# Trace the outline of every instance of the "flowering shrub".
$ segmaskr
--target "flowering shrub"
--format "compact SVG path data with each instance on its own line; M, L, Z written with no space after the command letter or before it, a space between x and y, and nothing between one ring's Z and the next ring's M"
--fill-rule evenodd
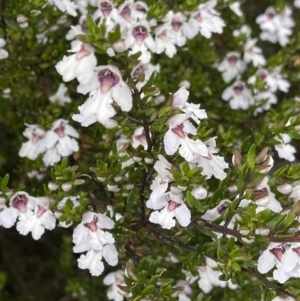
M0 159L0 236L3 260L0 264L0 286L1 300L162 300L297 300L300 296L300 240L299 236L300 170L297 142L300 138L299 89L297 85L300 73L299 15L300 1L276 1L200 0L158 2L154 1L60 0L3 1L0 37L1 81L0 123L2 127Z

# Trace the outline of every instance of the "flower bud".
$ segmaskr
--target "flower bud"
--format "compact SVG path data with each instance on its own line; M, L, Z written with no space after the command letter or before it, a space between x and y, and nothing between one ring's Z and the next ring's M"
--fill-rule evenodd
M184 88L189 89L191 85L191 83L187 80L183 80L179 83L179 87L186 87Z
M151 157L146 156L144 159L145 163L148 164L153 164L153 158Z
M71 190L72 186L72 184L68 182L63 184L62 183L62 187L63 191L67 192L67 191Z
M164 95L160 95L154 98L154 102L158 105L159 104L161 104L166 101L164 100L166 99Z
M256 229L256 232L261 235L265 236L269 235L270 231L270 229L266 228L262 228L260 229Z
M241 168L243 164L243 159L241 154L237 149L236 151L235 149L234 154L232 157L232 161L233 165L239 168Z
M112 46L115 52L119 53L124 52L127 48L125 42L123 40L119 40L115 42Z
M243 236L242 241L248 244L252 244L255 240L256 239L248 239L244 237Z
M266 146L255 158L255 163L258 164L262 163L266 160L268 155L267 154L269 150L268 146L267 148Z
M247 235L251 232L250 231L249 229L240 229L240 231L239 232L243 235Z
M104 182L106 179L106 177L97 177L97 180L101 182Z
M49 190L54 191L58 188L58 184L57 184L54 182L49 182L48 185Z
M28 27L28 23L26 22L24 23L20 23L19 26L23 29Z
M178 189L180 189L182 191L186 191L187 187L188 186L184 186L178 185Z
M134 188L134 184L126 184L125 186L127 190L132 190Z
M265 161L260 165L257 166L258 172L264 174L268 173L273 166L274 165L274 161L272 157L273 156L267 155L267 157Z
M106 52L109 57L114 57L115 56L115 52L114 52L113 48L109 47Z
M109 191L116 192L120 191L120 187L119 189L118 185L114 184L107 184L107 188Z
M133 159L135 162L139 162L143 159L141 157L133 156Z
M115 182L119 182L124 178L120 175L118 175L114 177Z
M23 15L18 15L17 18L17 22L19 23L23 23L27 21L27 18Z
M201 186L199 186L192 189L191 193L194 197L195 199L200 200L205 199L207 196L207 190Z
M288 194L293 190L293 186L290 184L287 183L277 186L277 190L282 194Z

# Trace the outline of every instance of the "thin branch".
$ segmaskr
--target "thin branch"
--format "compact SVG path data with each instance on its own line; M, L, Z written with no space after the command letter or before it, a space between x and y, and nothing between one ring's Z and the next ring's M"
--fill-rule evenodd
M159 236L169 241L173 244L175 244L189 251L195 251L195 248L186 244L183 242L165 234L160 230L159 232L152 224L148 226L148 230L149 228L153 234L154 233L158 238ZM161 241L158 242L162 243Z
M120 115L122 115L126 117L130 120L139 125L143 125L144 124L140 121L132 117L126 112L120 112Z
M254 276L260 281L261 281L264 286L268 289L272 288L273 289L282 293L287 296L289 296L293 298L295 298L295 296L289 292L285 290L282 286L277 285L274 283L268 280L267 278L256 271L253 271L242 267L242 271L243 271L252 275L253 276Z

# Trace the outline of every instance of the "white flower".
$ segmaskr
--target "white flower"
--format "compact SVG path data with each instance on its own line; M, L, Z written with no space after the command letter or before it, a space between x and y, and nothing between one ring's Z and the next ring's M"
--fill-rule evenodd
M277 200L275 195L271 190L268 184L268 177L265 177L261 182L256 188L253 192L255 199L255 203L259 206L256 208L256 212L258 213L265 209L268 209L274 212L278 213L282 211L282 207L278 200Z
M10 228L14 225L19 214L17 210L13 207L7 207L5 203L6 199L1 197L0 200L0 226L2 226L5 228Z
M121 31L126 31L131 25L136 23L140 20L145 20L147 16L148 7L146 3L141 1L134 2L133 0L127 0L121 5L120 6L118 10L119 12L115 20L121 27Z
M66 103L70 103L71 101L70 97L67 94L66 96L66 91L67 93L68 89L64 83L61 83L58 88L57 92L53 95L49 97L49 100L52 102L58 101L58 104L62 106Z
M232 289L236 289L236 285L232 284L231 280L227 281L223 281L219 280L219 276L223 275L220 271L216 270L215 270L218 266L217 262L205 256L206 266L200 266L197 268L200 278L198 282L199 287L204 293L208 294L215 286L220 287L224 287L227 285Z
M79 146L77 141L72 137L78 138L79 134L72 126L68 125L68 121L63 119L59 119L54 122L50 131L47 132L45 136L45 143L48 149L56 148L59 155L63 157L68 156L79 150Z
M150 64L140 64L134 68L133 69L131 74L132 78L137 79L138 79L141 74L145 75L144 80L145 81L141 82L140 81L136 83L136 88L139 90L147 83L151 76L153 72L159 73L160 69L160 66L158 65L153 65L149 63Z
M79 268L84 269L89 269L92 276L99 276L103 272L104 268L102 261L101 262L103 256L109 265L114 266L118 263L118 253L113 243L115 242L113 236L108 232L101 229L112 229L114 226L114 221L105 215L104 214L87 211L82 215L82 221L75 229L73 235L73 241L75 245L72 250L76 253L87 252L87 254L79 256L78 263Z
M260 78L262 82L266 83L266 88L267 88L273 93L279 90L286 93L289 90L290 84L287 80L285 80L280 72L281 67L275 67L270 73L266 70L262 69L256 70L258 71L254 75L249 78L247 82L250 84L254 85L258 77Z
M221 63L219 63L218 68L217 66L218 71L222 72L222 77L225 82L229 82L236 77L242 73L246 70L246 66L245 62L240 59L240 54L237 52L229 52Z
M167 124L169 125L169 129L166 133L164 137L164 144L165 150L168 155L173 155L179 147L179 154L188 161L191 161L195 155L207 156L208 152L207 148L203 142L198 139L194 140L191 139L186 135L191 134L196 135L197 132L195 127L185 118L187 118L186 114L178 114L173 116L167 120Z
M295 160L295 155L293 155L297 152L295 148L295 147L289 144L290 143L292 139L291 138L288 134L281 134L281 137L277 136L275 139L281 142L283 142L277 145L275 145L275 149L277 152L279 157L289 161L292 162Z
M246 87L244 83L240 81L238 81L233 84L225 89L222 94L222 99L229 102L231 109L236 110L240 109L245 110L246 110L250 107L249 106L254 104L254 101L251 94L251 91L247 88Z
M197 186L199 187L194 187L192 191L191 190L191 194L198 200L201 200L206 198L208 193L206 189L201 186Z
M178 301L191 301L190 297L187 296L190 295L191 295L193 291L188 282L183 280L179 280L178 282L177 280L175 287L173 288L180 288L180 290L174 294L173 293L173 297L179 296L178 297Z
M69 0L48 0L48 3L52 5L55 5L60 11L65 12L66 12L71 15L75 17L77 16L77 14L76 9L78 8L76 4L73 1Z
M27 142L23 143L21 148L19 151L19 156L22 157L26 157L30 159L31 160L35 160L38 156L39 154L43 153L46 149L45 140L44 142L45 131L38 125L30 125L26 124L27 127L23 133L24 136L29 139Z
M139 21L139 22L132 25L128 31L127 35L125 37L124 36L127 47L131 49L128 54L130 55L138 52L142 52L141 56L139 58L140 62L144 64L149 63L151 59L151 54L148 50L148 49L152 52L156 52L156 45L154 40L150 33L150 29L149 24L146 20L142 20L144 21Z
M256 115L261 112L270 110L272 104L277 104L277 99L276 95L269 91L262 91L264 92L260 92L254 96L255 104L257 107L255 110L254 115Z
M281 68L279 67L275 68L268 74L268 75L265 80L267 85L270 87L270 91L273 92L277 92L275 91L279 90L286 93L289 91L290 84L287 80L283 79L283 77L281 73L280 74Z
M74 26L70 26L70 29L67 34L66 37L67 40L71 40L75 39L77 35L84 34L84 33L86 30L85 23L86 25L86 15L82 15L79 20L79 24Z
M133 134L131 143L134 148L136 148L140 145L142 145L146 151L148 147L148 146L146 138L145 133L144 127L140 126L136 128Z
M300 0L294 0L294 6L298 8L300 8Z
M171 28L169 24L163 24L155 29L156 39L155 37L156 47L155 46L157 55L158 54L162 54L160 53L165 52L167 56L171 58L176 54L177 50L172 41Z
M250 38L252 29L247 25L245 24L240 27L242 28L236 29L233 31L233 36L238 37L236 36L244 35L248 38Z
M87 211L83 214L82 218L82 222L74 229L73 237L73 241L75 245L72 250L76 253L78 253L90 250L92 248L96 250L100 250L107 244L113 244L115 241L112 235L108 232L101 229L112 229L114 226L114 221L105 215L100 213L95 213Z
M240 2L236 1L237 2L234 2L230 4L229 3L229 7L237 16L241 17L243 16L243 12L241 10L240 6Z
M28 193L27 193L23 191L20 191L16 193L10 198L10 207L17 211L19 216L22 215L23 215L24 218L28 218L32 216L33 214L33 210L35 209L36 205L36 203L33 197L29 196Z
M273 273L276 278L280 283L284 283L286 281L291 277L295 277L300 278L300 243L291 243L291 244L290 248L286 250L283 254L281 258L281 262L282 264L281 268Z
M187 118L191 118L198 124L200 123L200 119L202 119L207 118L207 114L205 110L204 109L200 109L200 104L196 104L190 103L187 102L189 95L189 93L184 86L177 91L177 92L173 94L172 108L177 109L177 108L186 113L187 117Z
M0 38L0 60L6 59L9 55L10 54L6 51L8 50L6 50L2 48L6 45L6 41L2 38Z
M19 220L17 224L17 229L21 235L26 235L30 232L32 233L32 237L36 240L40 239L42 235L45 231L45 229L49 230L53 230L55 228L56 222L53 212L49 208L50 203L54 201L46 197L36 197L35 200L35 208L33 214L29 217L25 215L21 214L19 216Z
M105 19L105 22L106 32L109 32L113 30L115 26L115 21L113 21L117 19L118 12L117 10L110 1L106 0L100 0L98 4L98 8L93 15L93 19L96 20L99 18L100 18L99 26Z
M262 49L256 46L255 45L257 41L257 39L248 39L245 44L244 47L244 57L243 57L245 62L248 63L252 62L253 66L258 67L266 64L266 60L262 53Z
M190 39L194 38L199 31L205 38L211 38L212 33L222 33L225 25L224 21L219 17L219 13L213 8L216 6L217 2L216 0L210 0L205 3L198 6L198 11L192 14L191 18L189 19L188 23L184 23L182 26L182 30L185 36Z
M118 262L118 254L116 249L114 245L112 244L107 244L100 250L91 249L84 255L82 254L78 260L78 267L81 269L88 269L90 272L92 276L98 276L102 274L104 270L104 266L102 261L102 257L105 259L108 264L112 266L116 266Z
M97 60L95 56L94 51L92 47L88 45L76 40L71 43L72 49L68 51L75 53L69 56L64 56L62 60L55 65L56 69L59 74L63 76L63 81L67 82L72 80L76 77L80 84L85 84L90 81L94 74L94 70L97 64Z
M151 188L152 192L149 199L146 203L147 208L156 209L156 204L158 199L164 195L168 188L168 186L169 182L173 181L173 177L171 172L172 168L172 164L167 161L163 156L159 154L158 157L159 160L154 164L154 168L157 172L158 174L153 181L150 188Z
M289 41L289 37L292 33L291 28L295 25L293 19L291 18L292 10L286 6L278 15L273 7L269 7L263 15L259 15L256 19L256 23L258 23L263 31L260 35L261 40L266 40L276 44L278 41L281 46L285 46Z
M173 11L169 11L166 16L161 20L167 23L164 23L167 25L167 29L169 32L169 36L170 40L173 44L181 47L181 46L185 45L186 41L186 38L182 30L182 26L185 22L186 21L186 17L180 12L174 14Z
M296 182L296 184L295 182L292 188L291 194L289 196L289 200L293 199L294 203L296 203L299 199L300 201L300 187L299 183Z
M157 200L156 205L154 209L163 209L160 211L155 211L151 213L149 220L150 222L159 224L163 227L161 228L170 229L175 226L175 221L174 217L176 218L181 226L186 227L190 224L191 220L191 215L190 211L185 204L183 200L183 194L174 189L171 188L171 192L165 194Z
M32 236L35 240L39 239L46 229L50 230L54 229L55 225L55 218L53 214L49 209L49 205L52 200L48 198L44 197L35 198L30 196L25 192L21 191L14 194L10 199L10 207L17 212L18 216L17 229L21 235L26 235L30 232L32 232ZM14 218L16 216L15 212L12 212Z
M132 106L132 94L127 84L122 79L122 77L118 68L111 65L97 67L90 81L84 85L79 85L77 89L79 92L85 94L91 91L90 96L84 104L78 107L80 114L76 114L72 116L73 120L80 122L82 126L88 126L98 120L102 124L107 128L111 128L117 125L117 122L111 118L115 116L116 112L113 106L114 102L120 106L121 110L127 112L131 110Z
M281 260L282 256L286 250L287 249L287 245L286 244L276 243L270 243L267 249L262 252L262 253L258 259L257 270L262 274L264 274L268 272L276 265L278 269L281 265Z
M123 301L126 294L126 293L119 288L119 284L121 286L126 286L123 275L124 275L124 271L122 270L117 270L117 271L109 273L104 277L103 282L106 286L110 286L109 287L107 291L107 298L110 300L119 301Z
M197 162L197 166L203 168L203 170L201 174L206 176L208 180L209 179L213 176L218 179L221 180L225 179L227 175L224 171L225 168L228 168L228 164L225 161L223 157L214 154L218 151L216 147L216 137L213 137L206 141L205 142L208 148L208 155L206 156L196 156L196 157L193 161L193 162Z
M224 214L227 208L231 202L227 199L223 199L225 200L221 200L219 204L215 207L206 211L202 218L206 220L212 221L216 220L216 219Z
M59 154L57 149L55 145L54 147L47 149L43 156L43 161L46 167L47 166L52 166L56 163L61 161L61 155Z

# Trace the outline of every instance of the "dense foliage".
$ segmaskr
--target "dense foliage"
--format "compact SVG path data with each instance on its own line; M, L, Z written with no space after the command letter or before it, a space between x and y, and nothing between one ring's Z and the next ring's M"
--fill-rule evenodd
M300 238L299 234L300 194L300 169L298 152L300 135L299 93L300 61L300 1L205 0L171 1L47 0L1 0L0 41L0 177L0 301L71 300L145 300L207 301L212 300L300 300Z

